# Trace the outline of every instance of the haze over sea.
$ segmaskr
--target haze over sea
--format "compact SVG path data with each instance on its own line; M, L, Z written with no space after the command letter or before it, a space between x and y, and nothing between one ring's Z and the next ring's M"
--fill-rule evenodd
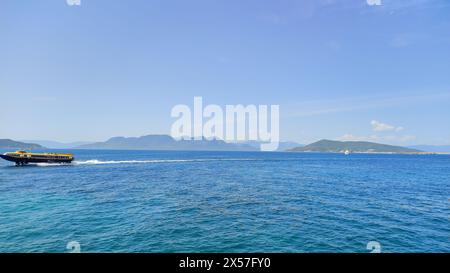
M42 164L18 167L7 161L0 161L0 252L66 252L67 243L74 240L80 243L82 252L370 252L366 248L368 241L379 241L383 252L450 252L449 198L450 194L450 155L325 154L299 153L138 151L74 150L76 161L70 165Z

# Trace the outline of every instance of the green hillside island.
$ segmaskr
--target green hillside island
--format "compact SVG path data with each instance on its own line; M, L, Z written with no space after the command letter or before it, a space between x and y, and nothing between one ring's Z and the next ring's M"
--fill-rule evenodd
M323 140L301 147L298 147L288 150L294 152L319 152L340 153L347 152L345 151L356 153L391 153L412 154L423 153L425 152L415 149L402 147L363 141L341 141Z
M8 149L19 150L42 149L46 149L46 148L40 145L33 143L26 143L22 142L14 141L10 139L0 139L0 149Z

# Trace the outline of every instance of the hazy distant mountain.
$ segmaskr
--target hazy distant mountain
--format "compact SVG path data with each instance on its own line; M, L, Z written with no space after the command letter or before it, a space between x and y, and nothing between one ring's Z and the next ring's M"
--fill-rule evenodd
M302 147L306 146L304 144L300 144L295 142L280 142L279 144L278 151L285 151L298 147Z
M441 146L437 145L416 145L414 146L409 146L408 148L416 149L428 152L441 153L450 153L450 145L446 145Z
M298 147L290 150L290 151L303 152L343 152L347 150L351 152L360 152L399 153L418 153L422 152L420 150L402 147L361 141L344 141L320 140L320 141L307 145L303 147Z
M277 151L285 151L294 148L298 147L302 147L305 145L295 142L279 142L279 145ZM265 142L257 141L246 141L242 142L239 143L243 144L248 145L255 148L255 149L260 150L260 145Z
M46 148L38 144L32 143L26 143L22 142L14 141L10 139L0 139L0 148L5 149L22 149L26 150L33 149L46 149Z
M89 144L93 142L85 142L81 141L77 142L64 143L55 141L47 140L23 140L23 142L27 142L34 143L44 146L51 149L69 149L74 148L79 146Z
M258 150L251 146L243 144L237 144L227 143L221 140L180 140L178 141L167 135L146 135L148 136L136 137L114 137L104 142L98 142L75 147L81 149L109 149L132 150L195 150L218 151L254 151Z

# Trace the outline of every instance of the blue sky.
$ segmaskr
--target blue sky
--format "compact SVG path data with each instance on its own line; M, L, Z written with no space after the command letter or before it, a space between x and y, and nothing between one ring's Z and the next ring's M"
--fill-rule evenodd
M112 136L135 136L158 133L169 133L173 120L170 116L171 108L178 103L192 105L194 96L202 96L205 104L280 104L281 139L307 143L320 139L366 140L401 145L424 144L450 144L450 2L446 0L382 0L380 5L370 5L364 0L189 0L171 1L81 0L81 6L68 6L65 0L40 1L26 0L5 0L0 5L0 138L25 139L48 139L62 141L91 141L104 140Z

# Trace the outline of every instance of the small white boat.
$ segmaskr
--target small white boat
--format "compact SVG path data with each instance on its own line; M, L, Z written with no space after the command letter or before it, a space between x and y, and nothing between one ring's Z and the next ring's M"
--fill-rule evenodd
M344 154L347 155L351 154L350 153L350 151L349 150L345 150Z

